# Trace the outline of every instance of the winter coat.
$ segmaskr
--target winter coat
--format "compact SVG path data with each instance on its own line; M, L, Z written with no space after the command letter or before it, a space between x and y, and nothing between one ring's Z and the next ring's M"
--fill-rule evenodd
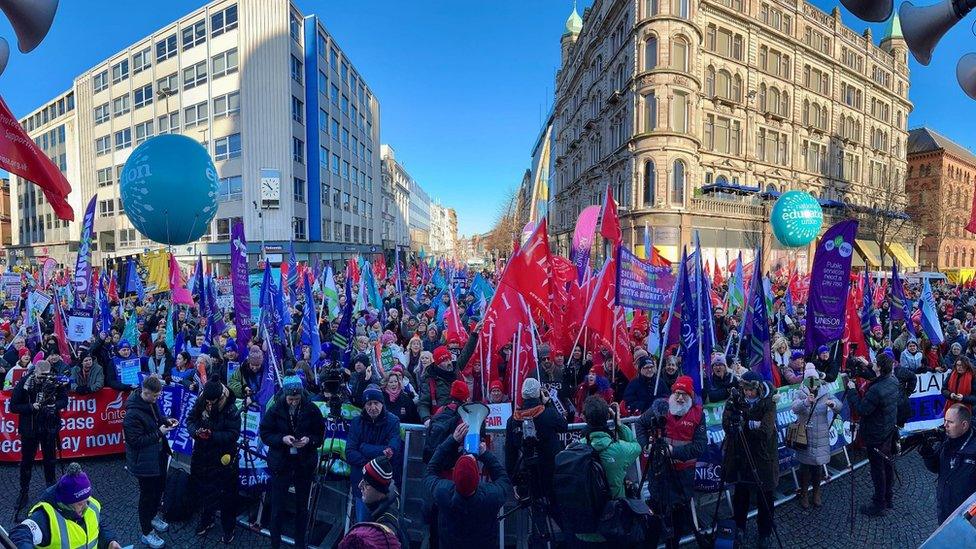
M664 474L659 480L649 476L648 485L651 499L662 504L667 501L677 502L690 500L694 496L695 466L679 470L674 470L675 475L669 481ZM698 459L705 450L707 443L706 427L704 414L700 405L694 405L684 417L690 419L693 409L700 419L693 433L692 439L685 444L672 444L671 457L673 461L680 462ZM635 422L636 438L642 449L649 443L652 433L654 418L652 413L649 409ZM665 437L670 438L671 434L665 429Z
M669 389L665 388L663 381L655 384L656 376L649 378L642 375L638 375L628 383L623 394L623 399L629 412L633 415L639 415L645 412L657 398L667 398L670 393ZM658 386L655 392L655 385Z
M163 416L156 402L151 403L142 398L141 391L132 391L126 401L123 428L125 443L126 467L130 473L137 477L153 477L165 473L167 457L171 453L167 438L158 429L166 423L167 418Z
M371 460L382 455L386 448L391 448L394 453L391 463L396 464L397 456L401 453L400 424L396 416L383 409L375 420L364 412L352 421L349 428L346 445L346 461L351 466L350 482L355 498L361 495L358 485L362 477L362 468ZM397 468L394 464L394 473Z
M729 389L736 385L737 380L731 370L727 370L726 375L722 378L717 378L714 373L709 375L705 391L706 402L711 403L723 402L729 398Z
M450 400L450 393L451 385L455 380L460 379L456 369L446 370L432 364L427 370L419 383L419 399L417 403L417 408L421 420L425 421L433 415L439 407L446 405Z
M918 350L913 354L906 350L900 354L899 362L903 367L908 368L914 372L920 373L926 370L923 365L923 354Z
M773 387L765 381L760 389L759 400L747 406L743 413L741 428L745 437L745 441L755 461L759 481L764 492L776 489L779 474L777 429L775 420L776 406L772 399ZM754 484L755 480L749 466L748 459L741 445L737 431L732 421L733 413L732 407L727 404L724 409L722 423L726 435L723 444L723 471L726 483L740 482ZM759 422L758 429L749 422Z
M976 491L976 431L972 427L968 433L963 435L955 443L951 438L937 444L934 448L927 445L920 447L919 452L927 469L938 475L936 486L936 496L938 511L937 523L943 523L952 512Z
M58 528L58 524L51 524L48 514L43 508L38 507L26 519L12 528L9 533L9 537L14 546L20 549L49 546L52 539L52 530ZM45 489L38 503L47 503L67 522L72 522L83 529L86 528L84 518L78 516L69 508L59 505L56 500L55 487L51 486ZM97 540L92 540L92 548L105 549L113 541L118 541L111 524L112 520L106 520L103 514L98 524L99 534ZM39 541L35 542L34 534L39 535Z
M862 398L855 389L848 389L847 398L852 410L861 417L861 427L860 432L865 443L869 445L879 445L890 439L896 427L897 417L897 410L900 394L900 389L897 381L893 376L889 375L870 382Z
M822 360L818 355L812 361L817 371L823 373L824 377L823 381L826 383L831 383L835 381L839 375L842 353L838 352L835 354L832 348L830 355L826 360Z
M60 385L56 391L53 402L55 413L44 409L34 410L33 405L37 400L39 388L33 373L29 373L20 378L14 387L10 397L10 411L19 414L18 434L23 438L36 438L53 435L59 432L61 427L60 412L68 407L68 390L67 385Z
M461 421L460 415L456 409L463 403L452 399L433 416L431 417L426 430L422 455L424 462L428 462L441 443L447 438L451 437L457 426Z
M75 393L82 394L88 394L96 392L105 386L103 369L97 362L93 362L86 380L82 380L82 367L80 364L75 366L71 369L71 388Z
M589 432L585 430L583 440L599 452L600 459L603 466L609 486L611 499L626 497L624 481L628 470L635 462L641 453L641 447L636 441L636 437L631 429L618 425L615 431L618 438L614 439L611 435L604 431L597 431ZM598 533L583 533L576 536L581 540L591 542L602 542L606 540Z
M942 396L946 398L943 414L953 404L960 402L971 410L976 402L976 374L971 369L964 374L960 374L953 368L950 375L946 379L941 392ZM950 398L950 394L958 394L962 395L961 401L957 401Z
M897 408L897 420L896 424L900 427L903 427L912 414L910 399L911 394L915 392L918 383L918 379L913 369L898 366L894 368L894 376L898 382L900 391L899 400Z
M841 410L841 403L833 397L829 387L825 384L820 385L815 396L816 400L812 407L806 400L810 394L810 389L805 382L794 394L794 399L791 407L798 421L806 425L807 441L808 445L806 449L795 451L796 458L800 463L810 465L824 465L830 460L830 444L829 429L833 420ZM828 406L831 401L835 407L832 411Z
M215 490L226 490L226 486L234 486L238 478L238 453L237 446L241 431L241 415L231 393L222 408L209 417L204 417L205 406L203 400L198 400L188 415L186 423L187 430L194 439L193 450L191 456L191 478L205 491L208 486L215 487ZM197 430L203 428L210 429L211 435L209 439L204 439L197 436ZM230 456L231 460L227 465L222 464L221 459L224 455Z
M426 493L436 507L439 542L441 547L462 547L466 549L492 549L498 547L498 523L494 519L511 491L511 482L502 465L491 452L485 452L475 457L483 466L483 477L479 481L476 491L469 498L457 494L453 480L440 478L440 473L454 466L452 457L457 455L459 444L450 436L440 444L426 467L423 483Z
M507 422L504 448L505 452L505 468L510 478L515 478L520 466L521 450L523 446L523 426L526 419L531 419L535 427L538 453L539 473L547 493L550 491L553 478L555 455L566 446L559 440L559 434L567 432L568 426L565 416L557 411L552 401L542 404L540 399L524 399L522 407L514 412Z
M240 367L230 376L227 383L227 387L238 400L243 400L245 397L245 388L250 387L256 396L261 383L261 372L255 373L248 372L245 376L245 369L249 370L249 365L243 362Z
M269 449L267 453L267 464L272 473L279 474L295 467L299 469L296 473L305 476L311 476L318 460L318 450L322 445L324 438L325 423L320 409L305 396L298 407L297 418L293 425L290 416L290 408L284 397L278 398L264 414L261 420L259 432L262 441ZM292 447L286 445L282 439L289 434L297 440L307 436L310 441L303 447L296 450L298 454L291 454Z
M392 413L397 417L401 424L417 424L422 423L415 403L409 394L405 390L401 390L395 401L390 401L390 396L384 389L383 393L384 399L384 408Z
M399 498L395 491L391 491L387 497L375 503L366 505L370 515L369 521L386 526L396 533L396 537L400 542L402 548L410 548L409 538L399 508Z
M609 383L605 378L598 376L595 382L591 387L585 379L577 389L574 399L574 405L577 411L577 417L582 418L583 405L587 397L595 394L601 396L608 404L614 401L614 393ZM664 380L662 375L662 384Z

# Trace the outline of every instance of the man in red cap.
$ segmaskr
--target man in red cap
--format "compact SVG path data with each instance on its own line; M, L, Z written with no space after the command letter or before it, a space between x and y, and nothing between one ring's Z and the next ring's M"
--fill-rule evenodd
M493 520L506 500L511 489L510 479L499 461L481 442L478 455L464 454L455 460L453 456L459 453L469 427L462 422L439 446L427 466L423 482L425 490L436 507L436 513L431 518L431 529L438 532L439 547L491 548L499 546L497 521ZM441 474L453 464L453 471L450 479L443 479ZM488 479L482 482L478 467L479 460L483 467L483 474Z
M504 391L502 382L497 379L491 382L489 390L489 403L496 404L505 403L510 401Z
M648 460L648 492L656 515L663 517L671 535L666 541L667 547L676 549L682 536L695 531L691 522L691 501L694 486L696 462L703 452L707 443L706 430L702 406L696 402L693 381L689 376L681 376L672 384L671 393L666 402L662 397L653 403L641 416L636 425L637 438Z

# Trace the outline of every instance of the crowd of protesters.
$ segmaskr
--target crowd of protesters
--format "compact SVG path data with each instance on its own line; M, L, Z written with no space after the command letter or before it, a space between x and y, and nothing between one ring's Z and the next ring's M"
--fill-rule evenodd
M845 405L859 416L875 491L863 514L884 516L893 508L891 455L917 373L945 372L947 442L925 447L926 466L939 474L939 520L974 488L940 480L955 466L957 456L973 454L971 411L976 399L976 292L958 285L936 285L935 293L945 341L933 344L916 318L913 330L891 316L888 296L882 292L864 335L867 354L834 342L808 354L804 348L805 309L789 275L772 277L771 354L774 381L744 367L749 350L739 331L743 310L724 303L713 308L715 351L708 359L699 395L685 369L678 344L649 346L647 318L638 313L630 324L629 355L585 340L566 349L541 339L533 348L535 369L517 381L520 347L506 341L495 355L480 345L486 301L491 300L473 284L477 276L490 286L493 275L457 268L444 285L402 272L377 277L382 303L358 304L349 339L339 332L350 303L340 290L334 307L325 301L325 280L315 278L312 304L296 286L279 336L254 325L250 341L239 339L232 311L201 314L201 303L175 306L166 294L122 295L111 303L110 322L85 342L69 345L59 340L52 306L31 325L13 310L0 325L5 350L0 360L0 376L12 391L10 411L20 415L19 432L24 450L18 508L25 512L35 451L42 450L46 486L55 486L55 441L69 393L90 394L105 387L127 392L125 425L126 469L138 480L140 541L155 549L163 546L168 524L161 512L170 455L167 434L178 425L162 414L156 402L166 384L180 385L198 397L184 425L194 440L190 469L200 511L197 534L204 535L219 522L224 543L233 543L236 519L242 411L265 406L260 428L270 470L270 528L273 547L281 543L283 512L293 486L297 503L307 501L324 438L323 383L332 363L340 369L339 392L361 412L350 422L344 456L349 465L354 519L344 547L364 547L381 540L406 546L408 538L397 500L405 454L400 425L424 425L424 510L433 546L498 547L498 529L491 520L510 498L542 493L553 505L545 509L572 546L598 546L608 540L600 531L577 531L560 519L556 463L568 423L585 423L583 439L602 459L611 499L625 498L638 479L627 474L641 455L653 465L654 444L663 439L674 476L665 478L650 470L644 495L659 516L668 516L669 543L693 530L687 509L693 494L695 462L704 449L703 404L739 399L724 409L723 481L733 487L734 523L743 531L751 504L758 508L759 547L768 546L774 529L773 491L779 480L775 414L777 385L800 384L790 408L805 428L806 446L797 452L800 507L822 506L823 465L830 459L829 428ZM513 405L503 461L483 445L475 453L462 450L467 429L458 410L470 401ZM541 486L524 485L526 421L538 443ZM301 326L310 306L322 312L317 328L324 352L318 353ZM299 544L306 539L307 509L301 504L292 531ZM839 401L827 387L844 372L852 388ZM133 383L123 369L138 358L139 382ZM349 270L335 274L333 288L347 288ZM629 416L638 417L635 434L616 423ZM58 390L52 395L38 395L52 377ZM462 328L446 326L445 318L456 312ZM279 371L277 379L263 375L270 364ZM660 433L655 433L655 415L664 418ZM728 287L719 283L715 294L725 295ZM634 365L630 380L621 365ZM262 392L275 396L261 403Z

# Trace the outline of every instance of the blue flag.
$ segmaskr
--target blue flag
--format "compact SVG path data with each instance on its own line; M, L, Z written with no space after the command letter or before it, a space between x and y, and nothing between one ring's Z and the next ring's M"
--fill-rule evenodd
M905 295L903 283L898 273L897 264L894 264L892 274L892 289L890 299L891 320L903 320L908 331L912 337L917 337L911 315L912 305Z
M875 316L873 300L874 290L871 278L865 271L864 276L865 280L864 285L864 292L860 316L862 330L866 338L870 333L873 326L877 321Z
M924 331L932 344L937 345L943 343L944 337L937 313L934 297L927 277L923 281L923 289L920 297L921 317L921 323Z
M105 273L103 272L99 278L98 297L98 302L100 317L100 330L109 333L111 330L112 319L111 314L111 309L105 289Z
M318 362L322 347L318 325L318 321L311 288L312 284L311 278L307 276L304 287L305 305L303 314L302 325L302 334L301 339L302 343L310 345L310 366L314 367Z
M131 257L127 261L126 288L126 293L135 293L140 301L144 301L145 298L143 285L138 273L135 261Z
M701 353L699 326L698 301L689 279L687 264L687 249L682 249L682 259L679 269L679 281L681 296L681 307L680 318L681 322L680 349L682 359L683 372L691 378L695 387L695 393L700 395L702 387L701 378Z
M340 318L340 321L332 340L333 346L334 360L341 363L344 367L348 365L351 352L351 346L355 327L352 321L353 311L351 283L351 277L346 277L344 285L344 291L345 301Z
M296 257L294 246L294 241L291 241L288 262L288 268L287 279L281 284L289 297L289 304L294 308L297 297L296 297L298 281L298 263Z
M266 261L264 276L260 292L260 304L262 311L262 321L268 328L269 333L282 339L284 338L284 317L282 313L283 306L281 292L275 283L270 270L270 266Z
M747 366L753 371L759 374L763 379L772 383L776 386L780 386L779 373L773 369L770 350L770 337L767 313L765 291L761 273L762 257L762 251L760 247L757 251L752 280L750 284L748 304L749 320L745 328L748 336L748 359Z

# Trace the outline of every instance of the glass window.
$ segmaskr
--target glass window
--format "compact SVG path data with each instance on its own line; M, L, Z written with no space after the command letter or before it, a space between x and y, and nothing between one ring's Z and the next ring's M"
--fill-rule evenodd
M647 132L654 130L657 126L657 106L655 94L652 92L644 95L644 131Z
M115 150L120 150L131 146L132 142L131 129L127 128L122 130L115 132L114 136L115 146Z
M293 180L293 187L294 199L296 202L305 203L306 201L306 195L305 191L306 187L305 182L302 178L295 177Z
M157 118L158 135L178 132L180 129L179 116L179 112L173 112Z
M204 101L195 105L185 108L183 117L184 119L184 129L188 129L197 125L206 123L208 116L208 102Z
M136 109L150 104L153 102L153 90L151 84L148 84L140 88L139 88L134 91L134 105Z
M150 120L136 125L136 146L147 140L153 136L153 122L154 121Z
M119 116L130 112L130 100L129 95L124 95L113 100L113 116Z
M672 176L672 187L671 198L672 204L683 205L685 198L685 164L680 160L676 160L673 165Z
M301 139L293 137L293 160L298 163L303 164L305 163L304 150L304 143Z
M156 60L157 63L174 56L177 54L177 38L175 33L161 40L156 42L155 46Z
M136 74L151 67L152 60L151 55L151 47L147 47L133 55L132 64L132 73Z
M225 52L215 55L211 60L213 78L215 79L225 75L233 73L238 70L238 51L236 47Z
M294 96L293 95L291 106L291 116L293 120L301 124L304 124L304 104L301 100Z
M207 82L207 61L203 61L183 69L183 89L187 90Z
M102 187L111 186L114 182L114 171L112 167L101 169L96 171L97 179L97 186Z
M671 122L672 130L679 132L684 132L688 131L688 97L687 93L681 92L675 92L671 104Z
M95 124L99 124L105 122L109 120L111 115L110 110L109 103L104 103L104 104L97 106L94 111L94 118Z
M182 50L184 51L202 43L206 40L206 20L201 20L193 24L183 27L181 36L182 38Z
M677 38L672 41L671 64L671 68L678 70L688 72L688 42L683 38Z
M238 23L238 10L236 4L216 13L211 16L211 36L214 37L236 28Z
M214 160L225 160L239 157L241 153L241 133L236 133L225 137L218 138L214 140Z
M213 115L215 119L220 117L238 113L240 112L240 92L238 91L215 97L213 101Z
M652 36L645 41L644 56L644 66L645 70L649 70L654 69L657 65L658 52L657 43L657 38Z
M238 175L221 178L218 185L218 199L221 201L226 201L238 199L242 198L242 189L243 185L242 176Z
M653 161L647 160L644 165L643 190L643 205L650 206L654 204L655 180L656 175L654 171L655 167ZM647 257L649 257L650 250L645 250Z
M291 57L291 77L296 83L303 84L303 62L293 55Z
M297 240L303 240L307 238L306 233L306 220L300 217L296 217L293 219L294 231L294 238Z
M112 83L118 83L129 77L129 61L127 58L112 66Z

